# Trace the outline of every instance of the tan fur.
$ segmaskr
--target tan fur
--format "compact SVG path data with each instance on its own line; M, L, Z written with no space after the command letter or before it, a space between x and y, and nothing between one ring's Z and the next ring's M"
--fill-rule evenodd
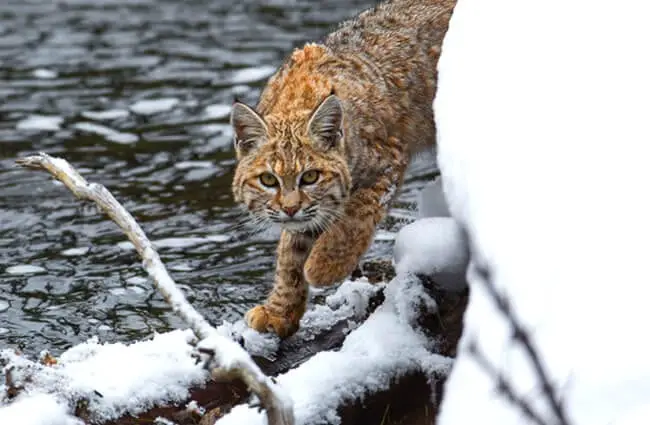
M235 130L238 163L233 183L234 199L244 204L259 221L281 222L284 228L279 245L275 285L266 303L249 311L245 319L251 327L260 331L274 331L283 338L295 332L306 307L308 285L323 286L339 282L351 273L372 241L377 224L383 219L390 202L402 183L404 172L413 153L435 143L432 103L436 88L436 66L455 0L394 0L382 4L345 23L321 44L310 43L294 52L268 83L255 110L236 103L231 120ZM316 184L302 184L301 176L307 170L320 171ZM261 173L273 173L279 184L266 188L260 178Z

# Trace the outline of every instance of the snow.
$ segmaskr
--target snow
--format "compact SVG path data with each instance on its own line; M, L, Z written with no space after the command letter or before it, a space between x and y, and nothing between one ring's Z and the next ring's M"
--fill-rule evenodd
M382 289L384 285L372 284L365 279L359 279L354 281L346 281L340 285L334 293L327 296L325 300L325 305L311 305L301 320L301 325L294 338L300 341L310 341L341 321L347 320L347 332L351 331L360 325L357 319L361 319L362 313L367 311L370 299ZM276 335L267 333L260 333L248 327L242 320L233 323L225 322L216 329L221 334L235 340L239 338L243 339L244 347L251 355L264 357L273 360L280 344L280 340Z
M418 332L414 326L412 315L419 307L422 302L431 309L435 309L435 301L424 292L420 283L408 275L397 277L387 285L385 292L386 300L367 320L349 334L340 350L320 352L296 368L278 377L277 381L288 393L294 403L296 424L312 424L319 423L340 424L337 409L344 401L362 399L365 395L387 389L395 377L400 377L412 372L421 371L431 376L439 372L447 373L451 364L451 359L430 352L430 341ZM231 413L220 419L219 425L240 424L245 423L250 425L267 423L260 412L245 405L240 405L232 409ZM349 286L338 295L343 299L361 288ZM329 302L336 304L336 297Z
M126 413L136 413L151 407L153 401L170 402L181 402L189 396L188 387L206 382L207 372L191 356L193 350L189 343L194 337L190 331L174 331L154 336L151 340L138 342L128 345L118 343L112 344L100 344L96 338L65 351L54 366L45 366L18 356L11 350L3 350L0 355L5 362L9 362L21 373L14 373L14 378L25 386L22 405L12 405L0 409L0 418L9 417L14 411L17 417L27 413L35 399L42 399L44 391L48 393L48 403L59 405L58 410L62 413L74 406L79 399L88 400L88 410L94 420L101 421L114 419ZM20 379L28 371L30 379ZM6 389L0 385L0 389L3 393ZM0 423L15 423L10 421Z
M469 251L467 239L464 231L455 219L451 218L445 197L441 177L426 184L419 195L418 204L418 214L421 218L405 226L398 232L393 249L393 264L398 274L411 273L429 276L442 289L452 291L462 291L467 287L466 272L469 261Z
M36 393L28 396L21 396L13 403L7 407L0 408L0 424L41 425L83 425L83 421L69 415L65 406L58 402L53 396L40 393Z
M438 130L438 158L451 213L468 230L472 248L469 282L472 290L458 356L447 384L438 424L447 425L476 423L501 425L531 423L501 395L467 349L474 342L487 358L550 424L555 422L526 356L487 292L476 266L487 267L498 290L507 294L514 312L521 319L561 396L572 424L647 424L650 420L650 346L643 335L650 320L647 257L650 209L647 201L650 88L647 42L650 37L650 4L629 0L617 2L575 1L464 0L457 3L439 65L439 85L435 106Z
M156 99L143 100L136 102L130 106L130 110L135 113L141 115L153 115L159 113L168 111L174 108L178 103L179 105L180 100L176 98L162 98Z
M0 300L0 313L2 313L6 311L10 308L10 303L4 300Z
M64 121L64 117L56 116L43 115L33 114L35 115L30 115L26 118L20 121L16 125L16 129L21 130L29 130L52 131L57 131L61 129L61 125Z
M131 144L136 142L140 139L137 135L129 133L124 133L102 125L88 122L77 122L72 127L80 131L99 135L112 142L122 144Z
M431 217L417 220L403 227L399 232L395 240L394 251L394 264L397 273L411 272L428 276L442 289L460 291L467 287L465 275L469 260L469 252L466 237L462 228L453 218L445 217Z

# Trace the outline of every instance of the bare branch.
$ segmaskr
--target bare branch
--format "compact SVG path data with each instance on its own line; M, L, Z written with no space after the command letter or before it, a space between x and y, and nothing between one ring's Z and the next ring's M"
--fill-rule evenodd
M535 375L541 384L542 396L549 406L552 413L555 417L553 423L559 425L570 425L571 421L568 418L565 407L554 386L551 381L550 376L543 363L539 353L522 322L512 308L508 297L497 289L490 272L486 267L476 265L475 271L487 293L499 312L504 316L511 328L513 341L521 346L533 368ZM529 418L534 419L529 413L531 407L520 397L513 397L512 392L513 388L478 349L474 342L470 347L470 352L478 363L489 375L498 380L499 387L514 404L520 408Z
M533 408L528 401L521 396L517 394L513 384L488 360L486 355L479 349L475 341L471 341L468 347L468 351L482 369L497 385L497 390L509 401L520 409L522 414L534 423L538 425L548 425L545 419L541 418L537 412Z
M18 164L24 167L48 172L67 187L77 198L93 202L117 224L133 244L143 262L143 267L151 277L155 288L159 291L175 313L185 320L200 340L197 346L199 351L204 356L208 354L206 363L213 376L221 378L225 375L234 376L241 379L259 399L266 412L269 425L293 425L294 421L292 401L270 377L266 376L243 348L234 341L219 334L188 301L172 279L153 246L142 229L132 216L113 196L104 186L94 183L89 183L64 159L52 157L44 153L16 160Z

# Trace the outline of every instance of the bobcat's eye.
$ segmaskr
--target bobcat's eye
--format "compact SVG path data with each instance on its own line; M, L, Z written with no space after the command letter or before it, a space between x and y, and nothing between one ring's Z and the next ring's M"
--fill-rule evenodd
M320 174L319 171L315 170L309 170L302 174L300 181L301 186L302 185L310 185L315 183L318 179Z
M267 187L273 187L278 186L278 180L273 174L266 172L259 176L259 179L262 184Z

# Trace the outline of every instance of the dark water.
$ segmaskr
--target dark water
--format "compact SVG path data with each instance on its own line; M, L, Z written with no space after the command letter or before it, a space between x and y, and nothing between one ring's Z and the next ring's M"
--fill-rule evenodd
M32 353L48 347L56 353L95 334L108 341L128 341L181 325L170 313L147 281L134 252L124 246L125 238L113 224L41 173L14 168L15 158L39 151L66 158L90 180L105 184L134 215L151 238L159 244L161 257L193 303L213 322L239 319L248 307L264 299L273 275L274 235L252 237L233 227L244 218L231 202L230 185L234 163L227 117L233 96L254 104L265 80L291 49L307 40L318 39L340 22L374 2L355 0L304 1L142 0L5 0L0 3L0 347L19 346ZM417 190L433 174L429 157L411 170L407 187L368 256L385 256L391 252L391 233L415 214L412 210Z

